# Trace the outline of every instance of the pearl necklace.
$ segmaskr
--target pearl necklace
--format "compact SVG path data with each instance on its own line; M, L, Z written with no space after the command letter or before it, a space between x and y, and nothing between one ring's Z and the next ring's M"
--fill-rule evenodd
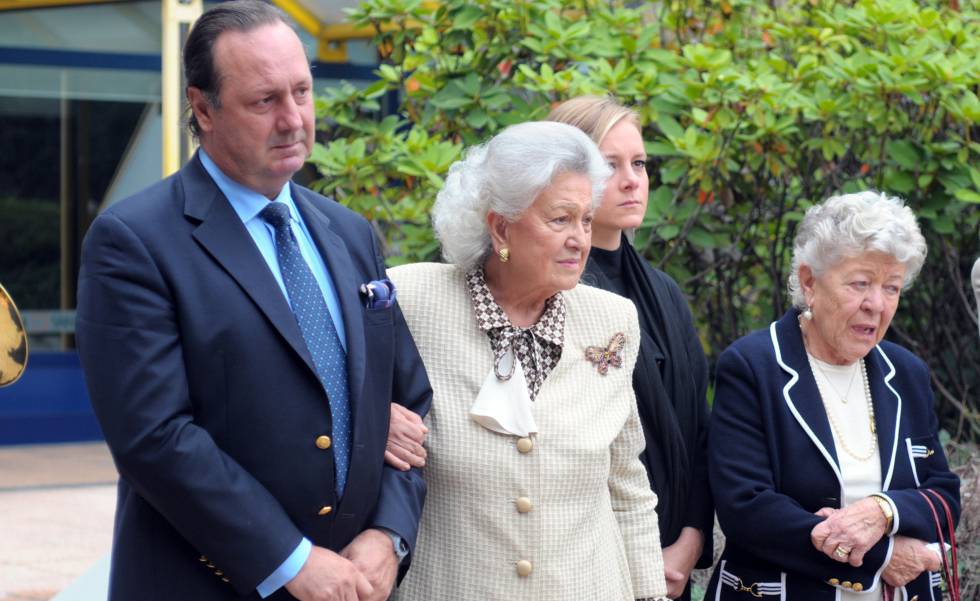
M836 422L832 408L827 401L828 396L822 387L820 379L815 378L824 408L837 442L843 451L856 460L862 462L869 460L875 455L877 448L877 440L873 405L865 362L862 358L860 362L864 391L868 409L869 427L871 435L870 447L866 454L858 454L847 445L846 440ZM811 370L815 368L820 369L813 358L808 354Z

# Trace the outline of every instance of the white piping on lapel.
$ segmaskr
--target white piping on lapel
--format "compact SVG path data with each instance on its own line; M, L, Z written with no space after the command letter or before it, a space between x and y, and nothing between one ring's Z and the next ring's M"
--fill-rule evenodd
M843 504L844 492L844 483L839 467L832 456L799 413L789 394L790 390L799 380L799 374L783 361L779 344L776 333L777 322L773 322L770 326L770 334L777 362L788 373L792 375L791 380L783 387L783 397L791 412L831 467L838 480L840 487L840 499Z
M886 386L895 396L897 402L895 422L894 427L893 442L891 446L891 453L889 465L886 475L883 480L882 491L888 491L894 470L900 429L899 430L902 408L902 399L900 394L891 386L890 382L895 375L896 371L894 366L879 345L876 345L876 349L884 361L889 366L890 372L884 376L884 382Z
M912 474L917 488L921 488L921 484L917 473L917 469L915 463L915 457L914 457L911 445L911 440L908 438L906 438L906 443L908 458L910 463Z
M789 391L799 381L799 374L783 361L776 331L776 321L770 325L770 334L777 362L786 372L792 375L791 380L783 387L783 396L791 412L832 468L840 485L840 498L842 503L844 496L844 487L842 475L837 464L824 446L816 436L799 413L789 395ZM889 536L887 552L883 562L875 574L871 586L864 589L867 594L876 590L880 582L881 574L890 561L894 548L894 538ZM896 420L900 417L901 398L888 382L895 374L895 368L879 347L879 352L892 370L885 378L886 386L895 394L899 401L899 405ZM836 587L836 599L840 601L841 588ZM898 421L896 421L895 429L896 433L895 444L897 444ZM890 466L888 474L890 479L892 471ZM897 526L898 515L896 512L895 518ZM894 463L894 452L893 450L892 467Z

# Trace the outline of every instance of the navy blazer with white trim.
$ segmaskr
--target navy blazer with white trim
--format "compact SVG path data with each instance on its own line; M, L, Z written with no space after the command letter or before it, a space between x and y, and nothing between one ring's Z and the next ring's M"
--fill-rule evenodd
M709 585L708 600L758 598L755 593L809 601L837 598L837 589L873 591L881 584L881 574L892 553L892 535L899 534L933 542L937 538L930 511L916 489L933 488L947 499L958 521L959 507L959 479L949 469L939 439L928 370L924 363L903 347L883 341L865 357L877 428L883 490L897 508L893 530L868 552L861 568L832 560L812 545L809 532L821 519L814 513L824 507L840 508L844 488L831 429L806 356L796 310L791 310L766 330L757 331L733 343L718 359L714 407L709 432L709 472L719 520L727 539L725 550ZM906 587L907 598L917 594L923 600L940 597L925 573Z

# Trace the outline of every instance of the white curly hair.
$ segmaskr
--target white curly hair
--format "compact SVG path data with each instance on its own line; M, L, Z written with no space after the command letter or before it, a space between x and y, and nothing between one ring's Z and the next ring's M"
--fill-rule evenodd
M794 307L803 310L806 305L799 278L800 265L806 264L818 277L843 260L873 251L890 255L906 267L903 288L910 286L921 269L927 254L926 243L913 212L901 199L873 191L862 192L833 196L807 210L795 237L791 272L788 279L788 290Z
M594 142L578 128L562 123L539 121L509 126L484 144L469 149L464 158L451 166L444 186L438 194L432 212L433 226L446 261L467 270L482 264L492 249L487 217L488 212L492 211L511 221L516 221L533 203L542 190L548 186L556 175L569 172L587 175L592 185L592 209L601 203L605 182L612 173Z

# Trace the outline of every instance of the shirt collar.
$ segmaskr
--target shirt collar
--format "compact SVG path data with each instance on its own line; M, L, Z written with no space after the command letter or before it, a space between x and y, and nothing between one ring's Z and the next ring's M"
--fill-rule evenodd
M202 165L220 190L226 197L244 224L257 217L259 212L267 206L270 201L267 197L233 180L224 174L204 149L200 148L198 152ZM291 186L287 182L274 200L286 204L289 208L291 219L295 221L299 221L297 209L291 196Z
M547 300L544 312L537 322L529 328L520 328L514 326L494 298L485 280L485 274L482 268L476 268L467 274L466 281L476 315L479 328L486 333L499 328L530 331L534 336L558 347L563 347L565 309L563 295L559 292Z

